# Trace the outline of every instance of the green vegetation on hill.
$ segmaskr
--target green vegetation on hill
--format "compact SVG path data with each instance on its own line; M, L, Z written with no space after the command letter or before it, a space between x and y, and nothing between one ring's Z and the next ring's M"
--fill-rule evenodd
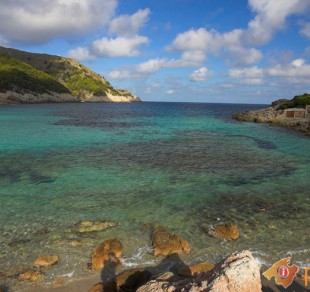
M31 92L40 93L54 92L59 93L70 93L70 91L62 84L55 79L55 78L44 72L36 69L29 65L16 59L12 58L8 56L0 55L0 92L4 92L9 90L14 91L21 93Z
M310 105L310 94L305 93L305 94L297 96L296 95L293 99L293 102L294 106L301 106Z
M49 75L50 79L62 84L57 90L65 90L83 101L87 100L90 96L100 96L105 97L109 95L120 96L126 96L129 100L134 98L132 94L126 91L114 89L110 83L105 78L98 74L97 74L73 59L44 54L35 54L8 48L0 47L0 54L11 57L29 65L36 71L37 76L41 71L41 75L45 77ZM20 85L19 80L20 82L21 77L19 73L13 83ZM12 73L3 72L7 79L16 73ZM42 91L44 87L39 84L32 86L40 87ZM31 82L30 78L25 79L29 81L27 87L29 87Z
M306 105L310 105L310 94L306 93L305 94L296 96L291 100L288 100L281 102L279 106L278 105L278 110L283 110L288 108L301 107L305 107Z
M103 82L103 78L98 75L93 76L85 70L81 70L73 69L68 75L68 70L66 75L61 77L64 83L67 87L72 93L74 95L81 97L88 93L92 93L96 96L105 96L108 90L112 95L120 95L119 92L114 89L107 81Z

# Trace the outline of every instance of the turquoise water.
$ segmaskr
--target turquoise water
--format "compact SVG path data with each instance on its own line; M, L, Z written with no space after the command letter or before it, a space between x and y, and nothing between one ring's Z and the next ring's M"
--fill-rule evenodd
M189 241L192 253L181 258L187 263L195 263L203 260L216 261L224 255L237 250L250 249L261 262L272 263L289 255L302 266L308 264L310 257L310 226L309 222L310 206L310 139L288 130L260 124L240 123L230 118L233 113L261 107L252 105L195 104L186 103L137 103L133 104L64 104L0 106L0 179L1 219L0 266L2 282L17 289L21 289L14 276L19 272L30 267L37 256L45 254L58 254L61 259L57 265L49 269L44 281L51 283L60 275L68 281L88 276L86 266L95 245L108 238L117 236L125 246L124 259L125 267L154 265L159 261L151 255L150 236L152 227L162 225ZM206 235L202 226L227 221L236 221L240 230L240 238L233 242L214 240ZM119 222L118 226L105 231L80 234L75 231L74 225L82 220L111 220ZM70 246L72 241L83 242L83 247Z

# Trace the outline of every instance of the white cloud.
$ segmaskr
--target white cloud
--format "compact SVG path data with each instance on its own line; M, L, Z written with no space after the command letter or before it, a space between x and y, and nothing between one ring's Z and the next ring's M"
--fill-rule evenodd
M199 68L200 69L194 71L190 76L190 80L198 82L202 81L206 81L209 77L210 76L210 72L209 72L208 68L204 67L203 67Z
M87 47L78 47L78 48L71 50L68 52L68 56L71 58L75 59L79 61L88 60L93 60L95 57L92 55Z
M150 9L146 8L147 9L141 10L141 9L132 15L122 15L112 20L112 21L109 28L110 33L112 33L121 36L132 36L136 35L141 28L145 25L148 19L150 13Z
M201 65L205 58L205 56L202 52L198 51L197 52L193 51L195 52L184 52L182 55L180 59L169 59L161 58L151 59L145 62L139 64L133 69L137 72L143 74L149 74L154 73L158 71L163 68L174 68L191 67L195 67Z
M264 70L255 66L253 67L246 68L240 69L233 69L229 70L229 76L233 78L236 78L241 79L241 83L248 85L258 85L263 84L264 72Z
M264 75L264 70L259 68L255 66L254 67L239 69L233 69L229 70L229 76L233 78L262 78Z
M294 67L303 67L301 66L305 65L306 61L305 60L300 58L301 59L296 59L291 62L291 65Z
M178 34L177 36L171 45L167 47L168 50L187 51L199 51L204 52L206 49L207 44L209 44L213 47L215 45L217 45L213 43L213 34L205 29L201 28L197 30L192 29L183 33Z
M171 95L175 93L175 90L171 89L170 89L165 92L169 95Z
M249 22L248 28L244 35L245 42L250 45L261 45L266 43L270 41L276 31L280 30L285 28L285 22L288 16L305 12L310 6L310 2L307 0L292 0L288 1L278 0L249 0L249 4L253 12L257 13L254 19Z
M228 54L227 60L236 65L249 65L254 64L260 61L263 55L260 51L254 48L247 48L241 43L243 31L241 29L237 29L224 33L220 33L214 30L209 31L205 28L201 28L196 30L191 29L191 30L178 34L170 46L167 47L168 50L173 50L181 52L184 60L184 56L189 56L193 58L199 55L199 59L195 60L195 64L201 64L206 59L207 55L213 55Z
M98 57L119 57L124 56L131 57L139 55L139 48L140 46L149 42L148 38L143 36L136 35L132 37L102 38L95 41L91 45L91 50L92 54Z
M13 42L36 43L43 43L58 37L65 37L83 34L92 30L96 30L103 27L108 24L115 11L117 4L117 0L56 0L52 1L48 0L42 0L38 1L32 0L13 0L15 1L0 0L0 35L4 38Z
M206 57L204 53L201 51L187 51L182 54L180 59L179 60L175 60L171 63L173 64L174 63L175 64L174 67L195 67L200 65L204 62Z
M183 54L191 54L198 51L200 55L204 55L204 59L209 55L219 56L224 55L226 61L236 66L249 66L257 63L262 59L263 55L255 46L265 44L270 41L277 31L285 28L286 19L291 15L305 13L310 7L310 0L292 0L288 1L278 0L249 0L249 6L256 15L248 24L247 29L235 29L227 32L221 33L214 30L208 30L204 28L200 28L196 30L192 29L184 32L177 35L173 42L166 48L169 50L179 51ZM310 34L310 28L305 23L302 33L306 35Z
M302 25L302 27L300 31L301 35L302 35L310 39L310 22L304 22Z
M168 60L164 59L156 58L158 59L151 59L136 66L135 70L140 73L147 74L153 73L161 69L162 68L167 66Z
M255 66L253 67L248 67L240 69L233 69L229 70L229 77L239 79L242 83L252 85L258 85L264 83L264 78L268 76L268 80L272 85L272 80L280 80L280 84L308 84L310 77L310 65L306 63L304 59L294 59L291 63L283 65L279 64L274 65L266 68L259 68Z
M140 47L149 43L148 37L139 35L137 34L138 32L146 22L150 13L150 9L146 9L142 10L138 10L134 15L122 15L112 20L109 31L117 35L116 37L103 37L92 42L86 47L79 47L68 52L69 56L78 60L90 60L99 57L132 57L140 55Z
M240 66L247 65L251 65L257 63L263 58L263 54L258 50L254 48L247 49L240 46L241 47L231 47L229 50L231 54L229 61L235 65Z
M297 60L293 60L290 64L286 65L279 65L279 64L272 67L266 69L266 73L270 76L277 77L285 77L289 78L287 80L289 81L290 77L295 79L300 78L302 84L304 80L308 79L308 83L309 82L310 74L310 65L305 63L305 60L301 59L295 59Z
M127 70L114 70L108 74L108 77L112 79L126 79L131 78L131 75L129 71Z

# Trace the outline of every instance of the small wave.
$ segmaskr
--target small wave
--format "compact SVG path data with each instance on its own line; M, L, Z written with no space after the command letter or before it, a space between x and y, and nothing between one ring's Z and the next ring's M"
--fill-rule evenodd
M140 264L147 265L152 265L156 264L156 260L142 260L148 257L146 256L149 255L152 250L152 248L150 247L141 247L134 251L133 256L123 259L123 263L125 267L137 267L142 265Z

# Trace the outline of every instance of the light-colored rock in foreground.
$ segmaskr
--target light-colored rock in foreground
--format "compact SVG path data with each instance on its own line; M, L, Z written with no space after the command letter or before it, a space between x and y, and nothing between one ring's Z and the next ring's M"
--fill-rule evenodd
M190 247L187 241L183 239L176 235L172 235L169 231L163 228L157 228L154 232L152 238L152 242L154 249L154 255L156 256L161 255L166 256L170 254L177 253L177 254L188 253L190 252Z
M241 252L237 252L228 257L224 260L215 266L210 277L209 276L205 282L206 287L210 291L222 291L251 292L256 292L261 291L261 284L260 273L259 268L252 255L250 251L243 251Z
M55 255L45 255L47 256L42 256L37 258L34 263L34 267L47 267L55 264L58 263L59 259L59 256Z
M120 241L116 239L108 239L98 245L92 254L91 263L91 270L96 270L101 269L103 268L106 261L118 263L120 263L120 258L123 252L124 247Z
M213 269L203 276L187 280L182 279L174 282L169 279L165 280L161 280L155 279L142 286L137 290L138 292L163 291L167 292L174 291L187 291L196 292L201 291L224 292L230 291L231 292L257 292L261 291L261 284L259 268L250 251L243 251L241 252L237 252L226 258L215 266Z

